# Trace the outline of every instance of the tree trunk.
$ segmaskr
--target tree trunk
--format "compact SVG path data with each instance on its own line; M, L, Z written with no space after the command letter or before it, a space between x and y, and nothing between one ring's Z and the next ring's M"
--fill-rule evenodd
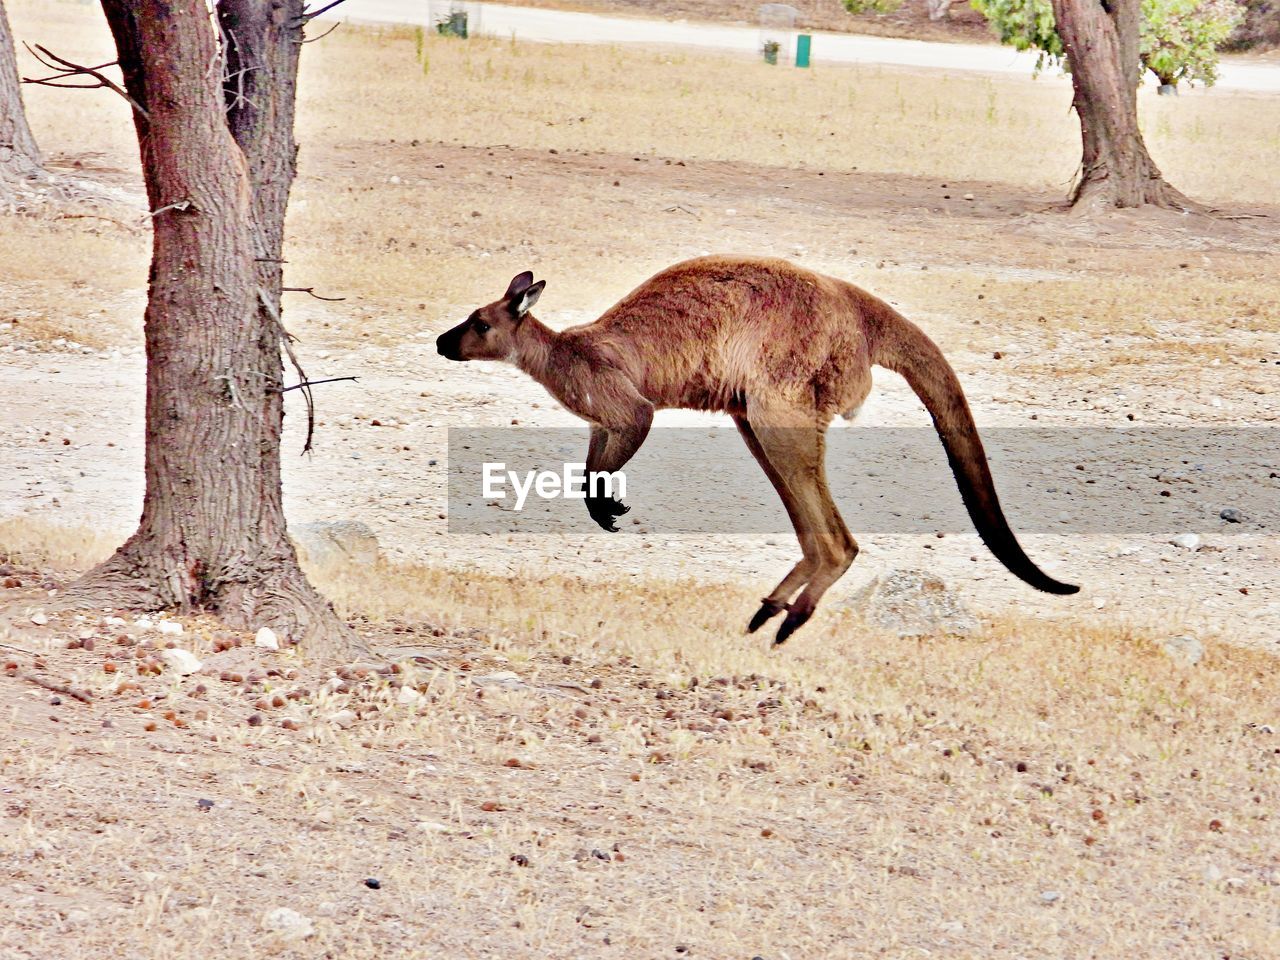
M40 153L27 121L20 91L20 79L17 67L15 46L4 5L0 0L0 210L20 208L25 205L20 197L32 183L47 179L43 171Z
M228 4L238 15L236 40L243 43L249 35L274 38L271 46L252 51L256 107L235 107L232 118L254 117L229 129L221 53L205 0L102 0L128 91L147 113L134 113L153 224L153 256L144 329L147 360L146 494L139 529L116 553L72 588L72 597L122 606L211 610L237 629L271 626L288 642L304 642L309 653L327 657L363 656L365 648L305 579L286 533L280 478L283 372L279 347L285 334L279 320L280 254L284 210L293 171L292 120L298 43L301 38L300 3L250 0Z
M1081 176L1071 198L1073 206L1132 208L1148 204L1179 209L1194 209L1198 206L1167 184L1148 153L1138 124L1136 91L1142 68L1139 54L1140 0L1051 0L1057 29L1065 48L1074 90L1073 104L1081 123L1083 146Z

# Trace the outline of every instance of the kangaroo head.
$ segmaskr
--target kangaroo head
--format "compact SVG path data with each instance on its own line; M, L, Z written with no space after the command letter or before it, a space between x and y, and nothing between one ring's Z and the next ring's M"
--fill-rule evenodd
M508 360L515 354L518 330L529 311L537 301L545 285L545 281L533 282L533 273L526 271L513 278L502 298L472 312L466 320L442 334L437 338L437 350L440 355L456 361L480 359L489 360Z

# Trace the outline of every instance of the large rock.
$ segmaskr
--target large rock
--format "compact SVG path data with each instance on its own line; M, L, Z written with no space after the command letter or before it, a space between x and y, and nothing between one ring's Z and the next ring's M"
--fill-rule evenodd
M290 533L303 559L317 566L373 565L377 563L380 554L378 540L370 527L359 521L323 521L290 526Z
M876 578L839 604L859 611L867 623L902 636L920 636L944 634L969 634L979 629L980 622L938 576L916 570L893 570Z

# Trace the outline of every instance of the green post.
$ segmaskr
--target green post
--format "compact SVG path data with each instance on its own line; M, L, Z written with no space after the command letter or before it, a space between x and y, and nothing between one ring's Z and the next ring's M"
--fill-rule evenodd
M810 64L811 40L811 35L805 34L799 34L797 38L795 61L796 68L808 68Z

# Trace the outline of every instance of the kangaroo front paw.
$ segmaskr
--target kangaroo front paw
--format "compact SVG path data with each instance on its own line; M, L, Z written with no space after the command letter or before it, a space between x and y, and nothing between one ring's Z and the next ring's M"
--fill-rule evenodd
M589 514L601 528L609 532L618 532L615 522L616 518L628 512L630 508L617 499L610 497L586 497L586 503Z
M775 616L785 610L786 606L782 603L765 598L761 606L751 619L747 627L747 634L753 633Z

